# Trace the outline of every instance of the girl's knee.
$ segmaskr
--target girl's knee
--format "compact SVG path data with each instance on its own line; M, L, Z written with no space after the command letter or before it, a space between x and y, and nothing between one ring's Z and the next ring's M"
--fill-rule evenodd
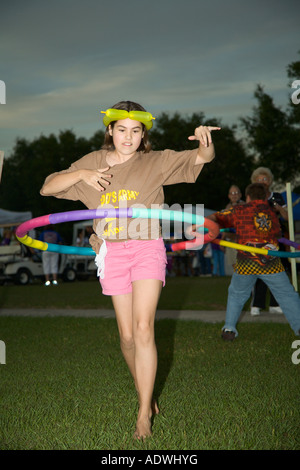
M134 347L134 339L132 334L120 334L120 343L122 348L131 349Z
M140 321L138 322L137 322L135 327L134 330L134 339L135 343L137 342L141 343L146 344L154 340L154 328L152 324L148 322L144 321Z

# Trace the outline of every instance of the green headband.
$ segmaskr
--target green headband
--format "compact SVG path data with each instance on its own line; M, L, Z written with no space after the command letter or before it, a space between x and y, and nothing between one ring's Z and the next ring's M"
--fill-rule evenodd
M106 127L113 121L121 120L129 118L140 122L144 124L147 130L151 129L153 124L152 120L156 119L149 112L139 111L129 111L111 108L100 112L106 115L103 119L103 122Z

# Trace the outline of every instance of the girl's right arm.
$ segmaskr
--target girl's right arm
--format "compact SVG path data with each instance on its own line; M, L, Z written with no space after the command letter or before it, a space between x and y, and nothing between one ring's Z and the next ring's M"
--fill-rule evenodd
M79 169L72 172L57 174L42 186L41 193L44 197L45 196L56 194L61 192L82 181L83 181L94 188L99 191L104 191L106 186L110 184L105 178L111 178L111 174L105 174L109 167L97 170Z

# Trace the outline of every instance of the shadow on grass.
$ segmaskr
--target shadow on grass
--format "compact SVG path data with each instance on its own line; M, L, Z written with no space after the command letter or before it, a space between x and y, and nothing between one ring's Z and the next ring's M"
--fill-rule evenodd
M155 327L155 333L157 350L158 358L158 363L156 379L155 383L153 396L157 401L159 406L159 399L162 393L173 364L174 352L174 346L176 331L177 323L176 319L157 320Z
M155 339L157 348L158 360L157 372L154 390L154 397L159 404L159 398L162 392L173 363L174 349L174 345L177 323L176 318L169 320L157 320L155 323ZM175 301L174 309L179 310L184 309L185 303L189 295L189 288L188 277L182 279L187 281L185 285L185 289L180 289L180 294L177 298L178 288L174 285L172 290L166 285L163 289L162 295L165 296L171 295ZM158 308L163 307L159 302ZM169 282L167 278L166 283Z

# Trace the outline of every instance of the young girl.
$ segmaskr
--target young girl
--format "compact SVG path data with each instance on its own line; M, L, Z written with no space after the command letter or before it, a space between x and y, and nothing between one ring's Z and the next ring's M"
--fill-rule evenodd
M199 147L195 150L179 152L169 150L161 151L152 151L148 140L148 131L152 126L152 115L138 104L130 101L118 103L105 112L103 121L106 126L105 141L101 150L90 153L71 165L69 169L48 176L41 190L42 195L81 201L90 209L101 207L123 207L140 206L151 208L151 205L160 206L164 203L163 185L185 182L194 183L205 163L212 161L214 157L214 148L211 137L211 131L221 129L216 127L199 126L189 140L199 140ZM94 220L94 233L89 240L97 255L103 295L111 295L119 331L121 349L134 381L139 401L139 408L134 436L139 439L151 435L151 416L159 411L156 401L152 398L157 367L157 354L154 335L155 314L162 287L165 283L166 253L160 231L159 221L135 219Z

